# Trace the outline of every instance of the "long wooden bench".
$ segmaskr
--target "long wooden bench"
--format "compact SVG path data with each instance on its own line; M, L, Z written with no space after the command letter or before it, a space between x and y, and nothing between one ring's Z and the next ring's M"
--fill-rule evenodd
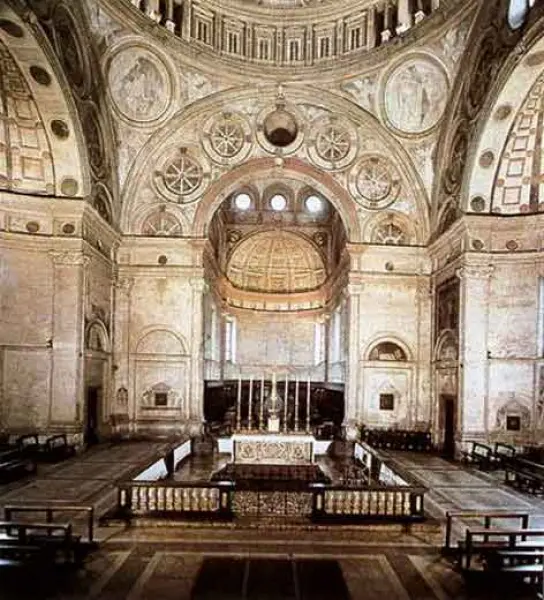
M57 434L47 438L41 452L41 458L49 462L54 462L66 459L75 455L75 446L68 443L66 434Z
M80 550L80 536L73 535L71 523L52 523L5 521L0 521L0 557L4 566L19 566L22 562L43 561L48 564L79 564L82 556Z
M496 525L497 520L516 520L521 529L527 529L529 526L529 513L521 511L450 511L446 512L446 523L445 540L442 553L447 554L457 553L459 548L451 545L454 520L459 519L460 520L465 519L478 520L484 523L479 525L485 529L490 529ZM469 527L468 524L465 528L464 535L466 535L466 531Z
M502 550L533 550L544 549L544 529L509 529L469 528L466 531L465 540L458 542L459 550L458 564L461 569L470 570L473 556L479 555L487 561L490 553ZM465 564L463 568L463 556L465 559Z
M528 492L534 494L540 493L544 491L544 465L521 458L512 458L505 466L505 483L512 485L520 489Z
M478 466L482 470L487 470L491 467L492 455L493 453L491 447L479 442L473 441L472 440L470 450L466 450L462 451L462 459L464 463Z
M16 516L31 516L44 521L49 524L54 524L55 517L60 517L64 518L69 514L81 516L85 519L85 529L86 536L80 539L82 542L91 546L94 545L94 510L92 506L84 506L65 504L45 504L41 505L37 504L27 504L23 505L15 504L9 504L4 506L4 522L9 522L14 521Z
M495 468L501 469L505 468L508 463L515 457L516 453L516 448L512 445L501 442L496 442L494 446L493 451L491 458L491 466Z
M36 462L31 458L24 454L16 447L11 447L0 452L0 482L4 482L11 481L35 472L36 470Z

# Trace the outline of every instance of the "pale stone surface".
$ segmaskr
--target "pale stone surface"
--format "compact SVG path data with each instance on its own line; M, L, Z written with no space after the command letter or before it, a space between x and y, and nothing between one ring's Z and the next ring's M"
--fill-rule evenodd
M362 12L351 1L293 4L210 3L210 11L225 29L221 36L198 10L191 18L159 14L158 3L133 4L87 0L88 13L77 9L64 25L54 18L50 49L15 11L3 4L0 16L23 30L20 36L0 27L3 111L0 120L0 427L16 431L33 429L81 434L88 422L89 390L98 390L99 433L109 436L119 415L129 431L201 431L204 381L263 375L268 370L345 386L345 430L356 436L358 426L431 428L437 445L444 441L446 397L453 400L457 445L472 437L522 443L542 440L544 381L542 187L538 158L541 153L542 40L530 39L497 77L496 95L489 98L465 164L454 154L450 161L465 174L458 201L464 216L445 231L439 229L445 207L434 204L443 177L437 157L450 133L449 110L460 92L450 83L470 62L474 6L434 3L430 16L413 13L406 2L394 3L399 29L369 1ZM395 344L402 354L371 355L381 343ZM242 192L251 199L248 210L235 209L234 196ZM320 198L326 211L311 213L308 197ZM232 28L232 17L246 23L247 39ZM393 395L393 409L380 408L380 394ZM507 431L508 417L520 417L520 431ZM285 197L285 209L275 210L271 198ZM267 131L271 113L283 127ZM265 31L273 22L279 31L273 40ZM48 59L55 51L64 74ZM75 23L72 34L64 37L66 23ZM95 202L101 189L108 207Z

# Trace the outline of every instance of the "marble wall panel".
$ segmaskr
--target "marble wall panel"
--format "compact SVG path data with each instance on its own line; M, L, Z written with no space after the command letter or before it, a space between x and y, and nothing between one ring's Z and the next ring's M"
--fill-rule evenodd
M489 322L489 337L488 350L493 358L525 358L534 356L536 345L538 314L538 278L534 263L524 263L520 262L515 264L496 264L491 283Z
M401 428L409 428L410 414L412 406L412 372L410 368L367 367L364 372L362 396L363 406L359 408L363 416L363 421L369 426L391 427L395 425ZM392 410L380 410L380 394L393 394L394 402Z
M33 344L45 346L48 339L52 338L52 316L51 312L53 288L52 267L51 259L44 253L4 247L0 249L0 287L1 291L0 312L0 344Z
M9 429L20 430L26 429L33 430L43 428L47 426L50 403L51 351L47 349L17 349L11 348L5 350L3 358L2 391L2 401L0 405L0 424Z
M237 325L238 334L237 339L237 362L243 366L276 366L281 365L305 368L313 368L314 360L314 339L315 323L311 320L305 320L296 315L289 319L278 320L271 316L262 314L257 318L238 318Z

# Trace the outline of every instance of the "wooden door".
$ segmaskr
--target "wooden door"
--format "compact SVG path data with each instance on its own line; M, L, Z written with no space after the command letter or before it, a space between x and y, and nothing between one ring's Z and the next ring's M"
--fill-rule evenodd
M98 443L98 428L99 406L99 400L101 396L101 387L87 387L86 400L86 416L84 440L87 445L92 445Z
M455 451L455 432L456 426L455 419L456 421L455 408L455 396L447 394L441 394L441 403L443 414L444 422L443 455L448 458L453 458Z

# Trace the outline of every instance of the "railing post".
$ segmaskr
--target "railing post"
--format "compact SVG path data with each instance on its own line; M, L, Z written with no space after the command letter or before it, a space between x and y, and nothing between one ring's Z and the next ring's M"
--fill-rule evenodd
M89 542L91 543L93 542L94 532L94 508L90 506L89 515L89 529L88 527Z

